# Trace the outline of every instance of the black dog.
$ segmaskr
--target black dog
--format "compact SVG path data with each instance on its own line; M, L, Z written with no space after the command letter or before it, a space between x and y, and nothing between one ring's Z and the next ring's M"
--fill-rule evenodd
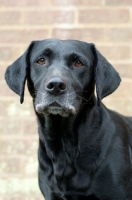
M5 78L9 86L15 93L19 94L21 103L24 101L24 86L27 79L28 88L33 100L34 107L38 122L39 130L39 149L38 153L39 167L39 186L46 200L57 200L61 199L68 200L92 200L96 199L103 200L132 200L132 118L125 117L113 111L109 110L101 103L101 99L115 91L119 85L121 80L118 74L108 61L98 52L93 44L72 40L63 41L56 39L48 39L48 40L32 42L25 53L12 64L7 70L5 74ZM96 88L97 97L94 96L95 86Z

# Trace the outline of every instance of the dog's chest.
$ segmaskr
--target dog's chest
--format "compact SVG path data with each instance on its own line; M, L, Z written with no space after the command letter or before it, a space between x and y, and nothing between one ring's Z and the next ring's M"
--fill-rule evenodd
M61 196L62 196L62 194L66 196L70 194L84 194L88 189L90 183L90 179L88 171L84 173L84 169L82 167L83 165L79 163L82 162L83 164L83 160L79 155L79 151L76 136L72 137L70 133L66 132L67 133L63 132L63 136L59 132L59 128L57 132L58 133L57 137L56 137L52 140L46 140L45 145L45 153L47 156L49 161L48 162L48 166L45 162L46 166L42 168L47 169L44 171L49 171L49 173L44 173L45 178L47 176L46 181L50 188L56 195ZM52 130L51 134L52 136L54 132ZM46 135L50 135L48 131Z
M71 157L65 150L61 151L58 157L54 160L52 160L52 176L51 174L52 180L52 185L51 187L53 188L54 192L60 196L63 194L64 195L75 194L84 194L88 189L90 182L90 178L88 174L86 175L80 167L79 168L77 156L75 153L75 157Z

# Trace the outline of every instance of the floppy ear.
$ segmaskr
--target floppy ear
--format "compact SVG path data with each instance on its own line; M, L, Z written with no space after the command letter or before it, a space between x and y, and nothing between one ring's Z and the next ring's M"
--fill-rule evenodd
M32 42L24 54L16 60L13 64L8 67L5 73L5 79L7 83L11 90L12 90L20 96L20 103L23 103L24 99L24 92L26 79L27 75L28 65L29 64L28 61L29 60L28 57L32 47L33 47L33 42Z
M113 67L101 54L95 47L96 46L92 45L92 49L94 56L94 72L96 88L98 102L97 103L99 107L101 100L102 99L115 91L118 87L121 81L121 79L119 75L115 69Z

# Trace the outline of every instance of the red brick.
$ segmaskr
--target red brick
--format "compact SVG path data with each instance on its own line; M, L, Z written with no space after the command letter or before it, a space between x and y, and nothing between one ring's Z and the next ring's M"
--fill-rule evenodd
M120 85L117 90L113 93L112 97L115 98L113 97L117 98L121 98L128 99L130 98L132 100L131 96L132 92L132 81L128 80L122 80L121 84Z
M37 155L38 143L38 141L37 140L33 140L33 138L30 139L32 140L27 140L23 139L25 140L20 139L18 140L19 139L14 140L16 139L12 139L6 140L7 139L0 140L1 154L4 155L9 155L7 156L11 155L14 156L12 155L26 156L24 157L29 156ZM20 158L21 160L21 157Z
M23 117L30 116L32 118L33 115L34 117L34 113L32 103L30 99L30 101L28 100L27 102L26 98L23 104L20 104L19 96L17 95L15 99L15 92L14 94L14 100L13 97L11 101L10 99L5 101L4 99L2 100L0 100L0 107L1 115L4 116L17 117L15 116L20 117L20 116Z
M30 136L34 136L38 137L38 127L35 115L34 113L34 116L30 119L25 118L21 117L17 118L17 116L11 117L10 116L5 118L5 117L0 119L0 134L1 136L10 135L8 134L15 136L16 134L16 136L20 135L26 137L23 135Z
M14 0L8 1L10 0L0 0L0 7L7 7L5 8L10 7L20 7L25 5L25 0L18 1Z
M51 14L52 18L51 21L53 24L58 23L74 23L74 12L72 11L54 11L52 15Z
M27 83L25 86L25 97L26 97L31 100L32 97L30 95L27 87ZM32 105L32 102L31 103Z
M9 135L7 136L12 137L12 135L17 135L15 136L19 135L23 133L22 128L22 120L24 119L20 118L16 118L8 117L10 118L5 117L7 118L2 118L0 121L0 135L4 135L2 136Z
M81 38L81 29L61 29L57 28L59 29L53 29L53 33L52 34L53 38L66 39L77 39Z
M126 63L122 64L124 63L116 64L113 63L113 64L115 68L119 73L121 77L130 78L132 78L132 63L130 64L124 64Z
M28 178L33 177L37 177L38 169L38 163L37 152L36 154L29 156L24 157L26 158L21 159L21 172L22 176L27 176Z
M17 101L18 101L19 104L19 96L14 93L9 87L4 79L4 75L5 71L1 71L3 72L0 71L1 75L2 79L1 80L3 81L0 81L1 93L2 97L6 97L10 98L10 97ZM31 98L27 88L25 86L25 101L23 105L24 107L27 105L24 106L25 102L30 100L31 102ZM31 109L33 109L32 106L32 101L31 104Z
M7 85L5 80L1 81L0 80L1 94L3 98L5 97L6 98L10 98L11 97L15 99L16 96L14 96L15 93L10 89L9 89L8 85ZM6 103L5 102L5 104L6 104ZM4 109L4 108L3 107L3 109Z
M4 74L7 67L7 66L6 62L5 64L0 64L0 80L4 81Z
M102 54L104 56L109 60L116 60L114 61L120 60L124 60L124 61L128 59L130 59L130 46L126 46L124 45L122 46L98 46L98 49Z
M20 194L13 194L9 195L5 194L5 195L0 194L1 199L4 200L19 200L17 199L21 200L23 200L21 199L26 200L24 199L23 199L23 198L24 194L18 193ZM22 195L23 195L23 196L22 197Z
M15 194L14 197L17 193L17 198L19 193L20 195L21 193L21 200L25 198L26 197L32 197L32 195L36 196L36 192L38 194L40 194L40 189L39 191L37 177L33 178L35 177L26 178L28 177L21 178L19 177L10 177L6 179L2 179L0 182L1 185L0 190L0 194L1 192L4 196L6 194L9 198L11 194L12 195ZM29 200L29 199L31 200L32 198L26 198ZM23 197L22 195L23 193ZM17 200L19 200L18 198Z
M10 88L9 90L8 84L7 86L5 79L4 81L4 77L3 77L1 82L0 80L1 94L3 98L4 96L7 97L15 97L14 94L14 93ZM4 76L4 75L3 74L3 76Z
M51 24L62 23L73 23L74 21L74 12L72 11L54 11L48 10L50 11L46 10L48 11L41 11L29 12L25 12L24 17L24 22L25 24L29 24L30 26L35 25Z
M132 99L128 98L130 99L124 98L126 97L118 98L112 98L112 94L111 93L110 97L103 98L105 99L103 101L107 107L120 113L127 116L132 116Z
M8 25L8 26L12 25L16 25L21 24L21 19L22 15L21 12L13 11L7 11L9 12L4 11L0 11L0 25Z
M42 195L39 191L39 190L38 188L38 192L34 193L36 192L31 192L30 194L26 194L22 192L19 192L14 194L6 195L8 194L4 195L0 195L1 199L2 200L44 200L44 199ZM20 180L21 182L21 179Z
M95 6L103 4L102 3L102 1L100 0L96 1L98 0L80 0L82 1L78 0L62 0L64 1L60 0L52 0L52 4L55 6L75 6L73 5L78 6L84 6L82 5L87 6Z
M3 98L4 96L7 97L12 97L16 99L17 100L19 100L19 96L14 93L9 87L6 82L4 76L6 69L9 65L9 63L8 63L5 68L5 70L3 66L3 70L1 69L0 72L0 82L1 94ZM31 100L31 98L27 88L27 84L25 87L25 102L27 98L29 100ZM1 67L1 64L0 66ZM31 103L32 105L32 102Z
M107 29L106 32L106 40L107 42L118 43L116 42L120 43L125 42L127 43L132 42L132 30L131 28L127 28L125 27L123 28L115 28Z
M97 0L99 1L95 0L80 0L82 1L78 0L78 7L79 5L82 6L80 5L89 6L99 6L100 5L101 7L102 3L102 0Z
M115 110L120 113L122 114L131 116L132 114L132 100L131 96L132 92L132 80L130 79L122 79L122 82L121 83L115 92L108 96L109 97L104 98L104 100L103 101L108 108ZM127 67L125 70L127 71Z
M106 0L106 5L113 5L111 6L117 5L115 6L122 5L120 6L125 5L132 5L132 1L130 0Z
M2 70L1 72L0 70L1 76L2 77L0 83L1 93L2 97L14 97L17 96L13 94L15 93L10 89L9 88L9 87L6 82L4 77L5 71L6 70ZM5 109L4 107L3 109Z
M0 61L5 61L10 62L8 61L13 61L19 57L21 53L21 49L18 47L0 47L0 53L1 51L0 56Z
M91 9L93 10L88 9L82 10L82 8L79 12L79 22L82 23L88 23L92 24L93 23L118 23L129 22L130 18L130 15L128 10L126 9L114 10L116 9Z
M87 29L54 29L53 32L53 37L63 39L74 39L90 42L94 42L92 43L102 41L104 38L104 30L99 28L92 29L88 28L90 29L85 28Z
M0 164L1 162L0 167L0 175L1 173L0 177L3 178L1 177L6 177L10 175L8 174L15 175L20 174L21 172L20 159L18 156L17 158L11 157L7 157L7 155L5 160L5 157L0 157Z
M37 0L26 0L25 2L25 6L33 7L38 8L39 7L44 8L50 4L50 1L48 0L42 0L44 1L40 0L35 1Z
M34 136L38 136L38 127L36 117L35 116L35 112L34 114L34 118L30 119L31 120L23 119L22 122L22 133L29 136L34 135Z
M39 0L35 1L37 0L24 0L18 1L14 0L8 1L10 0L0 0L0 7L14 7L12 8L17 7L26 7L28 6L33 7L40 6L42 9L42 5L45 9L45 6L48 6L50 1L44 0L43 1Z
M96 43L97 42L102 42L104 39L104 29L102 28L103 29L98 28L94 28L92 29L82 29L81 33L82 35L81 36L82 38L80 39L88 42Z
M36 30L27 29L23 30L1 30L0 33L0 43L14 43L12 44L17 43L29 43L33 40L39 40L47 38L48 34L48 30L46 29L38 29Z

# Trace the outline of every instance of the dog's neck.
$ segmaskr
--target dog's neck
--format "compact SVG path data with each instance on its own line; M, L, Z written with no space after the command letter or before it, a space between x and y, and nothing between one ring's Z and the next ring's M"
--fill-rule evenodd
M82 107L77 115L70 118L64 118L60 116L54 115L44 116L38 115L39 135L41 146L43 146L49 156L53 160L58 159L56 158L64 159L64 156L68 157L72 160L76 159L81 151L85 154L85 150L89 152L89 163L93 163L93 165L89 166L91 171L94 166L93 155L97 156L98 160L102 161L102 159L105 155L109 146L109 141L112 141L107 139L108 137L111 138L112 134L108 135L107 129L103 129L109 125L105 122L105 117L109 118L110 117L107 111L101 103L99 108L96 104L89 104ZM104 140L105 146L102 147L99 141ZM103 152L102 158L100 158L101 152ZM103 123L103 128L102 126Z
M36 113L39 120L38 121L39 127L42 127L43 130L39 131L44 134L39 137L44 137L44 138L49 140L53 140L57 138L61 138L65 140L71 139L76 139L77 137L77 133L79 129L80 124L82 124L82 120L84 121L89 118L88 115L90 115L91 110L95 107L95 98L92 98L87 104L83 102L79 111L76 115L69 117L63 117L59 115L40 115ZM74 126L74 131L73 129Z

